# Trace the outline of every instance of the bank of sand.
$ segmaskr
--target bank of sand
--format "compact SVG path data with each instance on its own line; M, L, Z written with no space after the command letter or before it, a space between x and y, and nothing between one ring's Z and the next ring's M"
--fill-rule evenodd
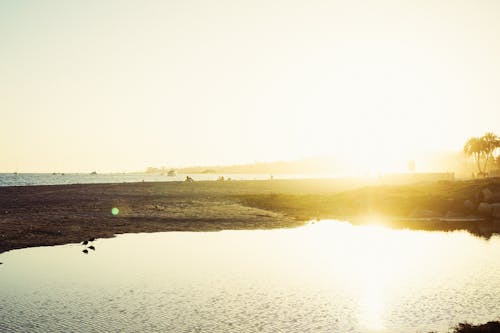
M299 226L305 222L282 213L246 206L240 202L239 196L279 193L293 194L310 192L319 193L329 193L358 186L362 182L353 180L314 180L232 181L219 182L211 181L203 181L191 183L181 182L165 182L106 184L89 184L11 187L0 187L0 252L12 249L36 246L52 245L79 242L91 237L97 238L108 237L121 233L175 231L214 231L228 229L262 229ZM119 213L116 217L110 213L113 207L119 208Z
M339 218L363 224L367 221L359 217L378 211L397 218L386 219L387 226L434 230L468 229L480 233L490 234L500 227L495 221L452 223L429 219L407 219L408 213L416 205L426 209L428 205L439 206L444 202L449 203L450 187L459 189L457 196L472 195L464 192L476 190L486 184L475 182L454 182L394 187L373 186L373 181L349 179L311 179L307 180L227 181L223 182L207 181L188 183L182 182L62 185L44 186L0 187L0 253L11 249L81 242L86 239L110 237L122 233L173 231L204 231L266 229L299 226L314 218ZM116 217L111 212L114 207L120 210ZM420 203L422 196L431 198ZM384 195L394 199L388 202ZM443 195L436 196L437 191Z

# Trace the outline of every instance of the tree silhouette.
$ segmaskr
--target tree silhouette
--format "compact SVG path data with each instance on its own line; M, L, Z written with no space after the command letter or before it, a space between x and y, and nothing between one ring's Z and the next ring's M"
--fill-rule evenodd
M490 159L494 159L494 153L496 149L500 148L500 139L495 133L489 132L481 137L473 137L468 139L464 146L464 152L467 156L472 157L476 164L478 171L478 175L485 176L487 175L487 169L488 163Z
M484 170L486 173L487 169L487 166L490 159L494 159L493 155L496 149L500 147L500 138L492 132L488 132L481 138L483 150L484 158L485 159L484 164Z
M468 139L464 146L464 152L468 157L472 156L477 165L478 172L479 174L483 174L483 172L481 166L482 145L480 139L476 137L473 137Z

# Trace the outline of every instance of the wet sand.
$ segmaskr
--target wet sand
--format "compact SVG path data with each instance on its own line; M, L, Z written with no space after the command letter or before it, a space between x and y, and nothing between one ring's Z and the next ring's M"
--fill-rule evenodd
M45 246L80 242L89 238L112 237L116 234L127 233L173 231L207 231L264 229L297 227L314 218L348 220L355 224L371 223L362 217L366 212L365 206L366 189L371 193L375 187L365 187L373 184L366 180L344 179L311 179L305 180L205 181L190 183L183 182L61 185L43 186L0 187L0 253L8 250L36 246ZM384 222L388 227L428 230L447 230L466 229L485 237L500 231L500 223L496 221L469 222L443 221L435 218L421 219L407 218L407 210L392 213L393 218L386 218ZM407 201L414 205L413 193L426 197L426 192L437 191L435 186L428 188L406 186L395 189L406 202L396 201L388 207L408 206ZM450 201L444 197L440 199L426 200L427 204L439 205L439 201ZM352 201L364 203L346 210ZM370 209L380 208L381 204L371 200L373 204ZM119 209L119 214L113 217L111 210L115 207ZM451 190L444 188L438 190L448 194ZM451 186L464 186L459 182L453 182ZM380 186L382 192L392 193ZM391 211L387 211L387 216L391 216Z

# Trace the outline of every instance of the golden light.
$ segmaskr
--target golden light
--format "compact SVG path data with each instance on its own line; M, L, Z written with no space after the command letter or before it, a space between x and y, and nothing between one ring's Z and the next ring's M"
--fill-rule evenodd
M389 299L403 290L402 286L411 281L417 281L432 271L426 272L418 271L418 267L431 266L423 244L427 242L432 245L438 256L445 252L439 252L440 245L436 243L437 236L428 233L424 234L418 232L405 230L394 230L383 226L383 220L374 216L372 225L364 226L354 226L346 222L330 221L322 221L310 224L303 229L301 237L302 241L307 242L315 256L309 254L313 269L320 272L326 283L337 280L348 288L348 292L357 300L359 323L369 331L384 331L386 327L385 318L389 316L387 306L391 303ZM336 241L332 242L334 233L343 237L335 236ZM323 266L325 262L331 263L328 267Z

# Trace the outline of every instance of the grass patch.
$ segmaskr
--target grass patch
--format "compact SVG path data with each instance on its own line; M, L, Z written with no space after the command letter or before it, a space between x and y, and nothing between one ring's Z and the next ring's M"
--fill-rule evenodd
M242 204L253 207L280 212L301 219L352 217L370 215L380 215L394 217L410 217L423 211L429 211L443 217L447 212L452 211L466 215L470 213L464 205L464 200L478 201L478 193L484 188L500 188L500 179L491 179L464 181L444 181L397 186L370 186L339 193L327 194L292 194L284 193L262 194L247 194L235 196Z

